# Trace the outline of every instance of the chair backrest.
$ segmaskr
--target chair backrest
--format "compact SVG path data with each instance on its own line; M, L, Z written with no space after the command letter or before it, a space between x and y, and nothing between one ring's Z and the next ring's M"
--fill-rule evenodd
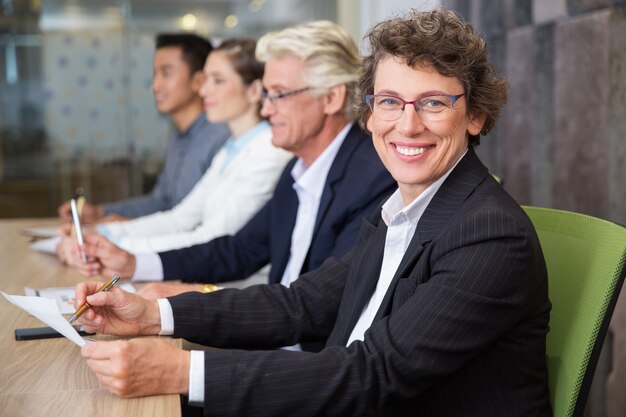
M589 216L566 211L526 206L525 210L536 228L547 264L549 285L549 294L552 305L550 321L550 330L547 336L547 354L551 403L555 417L578 417L583 415L587 397L600 352L626 272L626 228L614 223Z

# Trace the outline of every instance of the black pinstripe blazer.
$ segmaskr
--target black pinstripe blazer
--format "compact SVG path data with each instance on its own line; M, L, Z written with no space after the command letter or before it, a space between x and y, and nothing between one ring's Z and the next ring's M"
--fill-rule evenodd
M547 294L547 275L542 254L533 226L522 210L491 177L471 148L434 196L418 224L416 232L364 341L344 347L353 327L376 286L382 260L386 228L380 217L364 222L356 247L341 260L329 259L320 268L301 277L288 289L278 285L253 287L242 291L228 290L210 294L190 293L170 298L174 314L175 335L213 346L232 348L205 352L205 415L295 416L354 415L460 417L550 416L545 349L550 305ZM245 349L264 349L328 337L326 348L319 353Z

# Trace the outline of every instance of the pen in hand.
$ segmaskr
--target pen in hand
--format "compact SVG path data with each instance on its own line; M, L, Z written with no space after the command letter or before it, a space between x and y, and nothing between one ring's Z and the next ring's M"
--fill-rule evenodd
M91 307L89 303L85 301L67 321L71 324L82 315L85 311ZM96 293L104 291L105 292L109 291L115 284L119 281L120 277L118 274L114 274L111 280L106 283L97 290Z

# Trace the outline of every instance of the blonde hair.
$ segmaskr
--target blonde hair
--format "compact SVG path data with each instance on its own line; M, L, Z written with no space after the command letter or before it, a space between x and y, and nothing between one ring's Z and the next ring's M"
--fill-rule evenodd
M328 21L315 21L295 25L278 32L271 32L261 37L257 42L256 55L257 59L262 62L287 56L294 56L304 61L308 67L302 78L307 86L315 90L326 92L332 87L339 85L346 85L346 101L344 107L344 114L351 119L355 118L354 104L360 59L359 51L354 41L346 31L335 23Z

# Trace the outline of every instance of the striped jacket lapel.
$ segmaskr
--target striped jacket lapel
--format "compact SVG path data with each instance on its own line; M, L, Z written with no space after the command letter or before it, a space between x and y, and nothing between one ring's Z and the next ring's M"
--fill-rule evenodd
M376 316L376 319L387 315L393 298L393 294L399 278L407 276L414 268L425 248L446 226L457 212L461 205L473 191L485 178L489 174L486 168L479 160L471 146L467 153L450 174L432 199L419 221L414 235L394 276Z
M349 336L365 307L374 293L378 280L382 264L387 227L381 219L378 226L370 225L376 228L365 249L366 256L363 257L363 261L359 263L356 271L356 275L359 283L356 287L354 293L350 294L351 304L349 318L346 323L345 336L343 343L347 342Z

